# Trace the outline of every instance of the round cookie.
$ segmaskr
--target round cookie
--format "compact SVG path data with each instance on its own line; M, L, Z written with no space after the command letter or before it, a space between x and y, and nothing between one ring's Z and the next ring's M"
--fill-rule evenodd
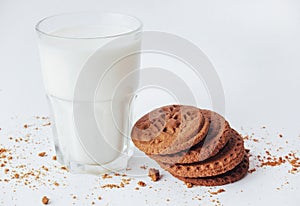
M173 176L185 182L186 183L190 183L194 185L203 186L219 186L235 182L241 179L246 175L249 168L249 158L247 154L245 154L243 159L242 162L233 169L222 174L215 176L199 178L190 178L177 176Z
M176 105L169 105L156 109L145 115L136 122L132 130L131 135L132 140L136 147L137 147L142 151L149 155L158 154L170 154L179 152L190 148L201 141L207 134L209 127L209 121L198 108L192 106Z
M188 177L193 178L200 177L215 176L226 172L232 169L239 164L242 160L245 152L242 138L235 130L231 129L232 130L225 131L225 135L229 135L229 141L221 151L216 155L204 161L188 164L177 164L173 165L167 164L160 162L158 162L162 168L166 170L175 176Z
M183 151L175 154L165 155L151 155L150 157L155 160L161 162L171 164L186 164L195 162L199 162L207 159L215 155L225 146L229 139L230 135L226 135L225 131L230 130L230 126L228 122L220 115L212 111L208 110L202 110L202 114L209 119L210 125L208 132L205 138L200 142L189 150Z

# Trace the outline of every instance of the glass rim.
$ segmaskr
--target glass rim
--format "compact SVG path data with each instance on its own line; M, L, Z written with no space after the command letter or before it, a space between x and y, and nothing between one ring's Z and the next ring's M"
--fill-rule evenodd
M75 12L61 13L48 16L43 18L36 23L35 28L36 32L51 37L65 39L106 39L111 38L124 36L132 34L138 31L142 30L143 24L141 20L135 16L127 14L115 12L91 12L85 11L87 12ZM72 37L56 35L47 32L40 28L42 23L46 21L55 17L60 17L70 15L78 15L80 14L85 14L89 15L93 14L108 15L117 15L131 18L135 20L138 24L139 25L135 28L129 31L125 32L121 32L117 34L111 35L102 35L90 37Z

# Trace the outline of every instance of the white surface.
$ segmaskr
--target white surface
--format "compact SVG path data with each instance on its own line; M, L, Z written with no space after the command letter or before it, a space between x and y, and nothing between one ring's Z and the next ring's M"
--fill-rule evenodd
M263 0L245 1L173 1L169 0L161 1L140 1L134 0L124 1L60 1L56 0L48 1L18 1L0 0L0 54L1 58L0 65L0 127L6 129L1 132L0 144L7 144L7 132L16 137L23 122L34 121L26 118L35 115L47 115L48 111L42 81L38 56L34 24L43 17L58 13L73 11L94 10L114 11L136 15L144 22L145 30L154 30L174 33L191 41L198 46L209 56L216 68L224 87L226 99L226 117L234 128L244 127L243 134L254 132L259 135L261 125L266 125L269 132L260 135L273 142L274 146L280 146L277 140L278 133L283 133L285 138L289 141L286 150L297 149L299 144L300 100L299 91L300 85L299 54L300 44L300 3L296 1ZM222 204L227 205L296 205L299 200L299 174L291 175L287 174L287 166L263 169L232 185L226 186L226 192L218 196ZM167 180L157 184L152 183L145 179L149 184L159 188L159 192L145 188L138 191L129 188L104 191L96 189L105 201L101 202L95 201L98 205L135 205L148 203L150 205L157 203L163 205L167 204L166 198L170 199L169 205L197 205L203 203L192 200L192 196L207 194L207 189L199 187L188 190L165 173ZM94 187L99 186L99 178L85 175L68 175L67 186L53 190L49 187L41 187L37 192L20 185L16 187L17 193L13 193L11 184L0 183L1 187L0 204L5 205L27 205L38 204L42 195L51 195L52 205L72 205L70 193L83 195L79 201L73 201L78 205L90 205L91 201L85 201L85 195L90 194ZM158 94L153 92L151 96L145 99L144 105L156 105L153 101ZM253 143L252 148L258 153L263 153L264 144ZM42 140L45 136L50 137L49 131L39 131L36 136ZM277 192L276 188L285 182L285 178L291 183ZM41 150L48 150L51 142L41 146ZM9 118L19 116L20 124L12 119L10 124ZM37 156L30 157L26 150L23 156L29 156L27 161L33 160ZM52 176L60 176L54 172ZM136 187L133 182L131 187Z

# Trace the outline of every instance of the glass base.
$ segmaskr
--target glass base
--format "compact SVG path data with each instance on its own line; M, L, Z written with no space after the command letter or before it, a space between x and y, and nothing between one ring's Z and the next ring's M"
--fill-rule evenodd
M97 129L97 127L91 127L83 136L85 140L92 136L89 142L84 142L84 144L78 136L76 125L74 125L73 114L73 102L53 97L54 96L48 96L48 101L50 105L51 111L53 137L57 159L60 163L64 165L73 173L81 173L98 174L111 172L115 172L121 170L126 169L129 160L133 154L133 145L129 138L125 136L118 136L117 140L114 144L119 146L118 148L109 146L103 137L99 136L93 131ZM86 115L81 117L90 124L91 122ZM91 103L83 103L87 105ZM85 148L88 144L89 148Z
M79 173L94 174L96 175L101 174L113 172L117 172L121 170L123 170L127 168L129 159L132 157L133 153L133 148L131 147L127 149L127 154L123 153L116 159L111 162L105 164L99 165L101 164L81 164L81 163L64 158L57 145L55 145L57 160L60 164L64 165L68 168L71 173L75 173L75 174Z

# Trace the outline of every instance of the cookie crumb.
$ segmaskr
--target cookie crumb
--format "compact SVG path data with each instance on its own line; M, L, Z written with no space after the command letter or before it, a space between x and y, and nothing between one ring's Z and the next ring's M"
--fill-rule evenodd
M61 166L61 169L67 171L68 171L68 168L65 166Z
M192 188L193 186L193 184L191 183L186 182L185 185L186 183L187 188Z
M98 200L102 200L102 197L100 196L98 196Z
M41 157L42 157L46 156L46 152L41 152L37 155Z
M100 187L103 188L110 188L111 189L116 188L120 188L120 186L115 184L107 184Z
M158 170L154 168L150 168L148 172L148 176L152 179L151 180L155 182L159 180L160 179L160 175L159 170Z
M49 203L49 198L47 196L43 196L42 201L43 204L46 205Z
M146 185L147 184L142 181L139 181L137 184L142 187L145 187Z
M143 165L141 166L140 167L140 168L146 170L148 167L149 166Z
M56 160L55 161L58 159L56 158L58 157L54 156L53 155L52 160Z
M123 178L121 179L124 184L129 184L131 180L131 178L126 178L128 179L125 178Z
M105 174L102 175L102 179L105 179L112 178L112 176L105 173Z
M47 167L43 165L42 168L43 169L46 171L50 171L49 170Z
M51 124L51 122L49 122L42 125L43 126L50 126Z
M251 174L252 173L256 171L256 168L252 168L254 169L251 169L247 172Z
M28 124L24 124L24 126L23 126L25 129L28 128Z
M245 140L249 140L249 136L247 135L242 138Z
M226 191L225 189L220 189L214 192L212 191L208 191L210 194L215 195L222 193Z

